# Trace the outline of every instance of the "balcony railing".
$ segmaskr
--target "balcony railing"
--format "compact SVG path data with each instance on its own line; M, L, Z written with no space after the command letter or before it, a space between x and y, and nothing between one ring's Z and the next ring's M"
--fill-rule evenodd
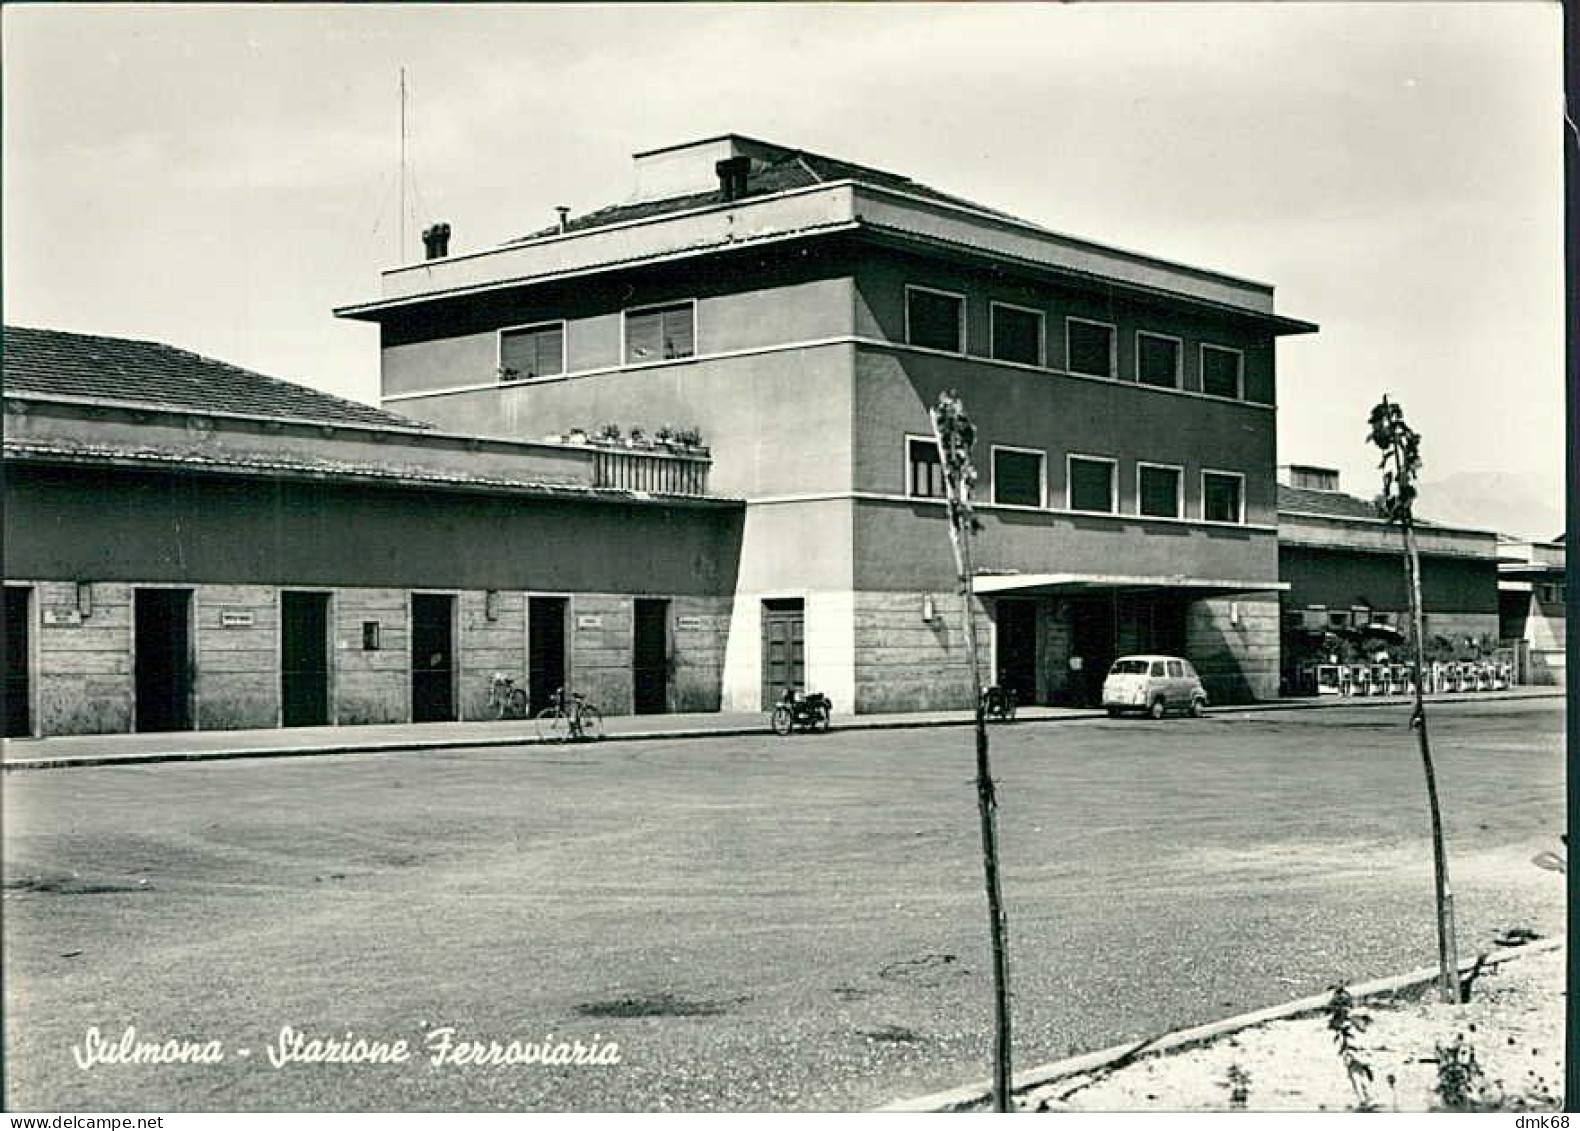
M711 458L704 454L685 454L622 450L596 450L595 455L595 486L659 494L701 496L707 494L707 481Z

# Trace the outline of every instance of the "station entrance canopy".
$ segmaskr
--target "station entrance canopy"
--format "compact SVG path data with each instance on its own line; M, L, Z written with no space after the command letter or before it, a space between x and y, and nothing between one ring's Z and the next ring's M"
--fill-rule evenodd
M1007 574L979 573L975 578L975 591L978 595L1057 596L1164 593L1230 596L1237 593L1269 593L1289 590L1290 583L1282 581L1208 578L1180 575L1169 576L1075 573L1019 573Z

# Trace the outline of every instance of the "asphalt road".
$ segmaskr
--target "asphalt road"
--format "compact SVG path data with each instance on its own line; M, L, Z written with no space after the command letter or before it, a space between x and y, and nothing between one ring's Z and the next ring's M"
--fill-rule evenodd
M948 729L84 769L8 774L4 784L6 1086L12 1110L722 1109L857 1108L985 1077L989 1062L989 969L968 730ZM1367 708L995 728L1019 1066L1025 1066L1435 961L1428 827L1420 767L1402 711ZM1502 927L1563 930L1562 879L1527 863L1564 825L1561 701L1435 707L1433 723L1464 951L1485 948ZM443 1025L465 1040L618 1042L614 1065L430 1065L426 1040ZM402 1065L271 1064L267 1053L286 1024L310 1035L408 1040L412 1058ZM90 1025L115 1042L133 1025L140 1041L220 1041L221 1064L76 1066Z

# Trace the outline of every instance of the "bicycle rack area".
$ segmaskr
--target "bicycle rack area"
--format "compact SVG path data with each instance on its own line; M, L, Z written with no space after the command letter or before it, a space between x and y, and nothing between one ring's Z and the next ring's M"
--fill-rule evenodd
M1404 664L1361 664L1307 663L1297 670L1296 695L1352 697L1413 694L1415 690L1411 667ZM1502 661L1460 661L1456 662L1434 662L1423 666L1424 692L1428 694L1506 690L1513 685L1513 665Z

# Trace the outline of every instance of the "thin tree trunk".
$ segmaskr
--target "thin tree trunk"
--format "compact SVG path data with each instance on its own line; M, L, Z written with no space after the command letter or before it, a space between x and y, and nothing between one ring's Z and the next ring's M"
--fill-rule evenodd
M1460 1003L1460 993L1453 895L1448 873L1439 802L1425 710L1423 673L1424 628L1419 561L1412 518L1407 515L1402 519L1413 642L1412 654L1415 698L1412 723L1417 735L1427 788L1431 825L1437 919L1437 934L1440 964L1439 987L1441 1001L1452 1004Z
M995 1025L993 1102L995 1112L1011 1111L1011 1022L1008 983L1007 924L1003 906L999 871L996 820L996 792L991 773L986 722L982 703L974 609L974 584L969 532L960 529L953 499L950 504L950 537L961 585L963 621L975 714L976 782L986 891L989 912L994 984Z

